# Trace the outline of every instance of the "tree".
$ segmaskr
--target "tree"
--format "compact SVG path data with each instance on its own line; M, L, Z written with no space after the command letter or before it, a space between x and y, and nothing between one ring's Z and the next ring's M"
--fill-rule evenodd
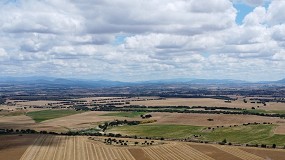
M263 148L266 148L266 144L261 144L262 149Z
M222 145L227 143L227 140L225 138L221 143Z
M276 144L274 144L273 143L272 148L276 148Z

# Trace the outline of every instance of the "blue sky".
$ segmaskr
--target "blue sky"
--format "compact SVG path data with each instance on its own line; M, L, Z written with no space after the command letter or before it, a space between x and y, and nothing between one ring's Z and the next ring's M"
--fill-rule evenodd
M242 25L242 22L245 16L249 14L249 13L253 11L256 6L248 4L249 3L240 2L236 2L238 3L234 3L234 7L235 7L237 11L236 22L237 24ZM260 5L266 8L264 9L267 9L270 3L270 1L264 1L262 5Z
M233 6L237 9L237 12L238 10L236 20L237 24L241 25L243 20L246 15L253 11L254 7L246 4L244 3L238 3Z
M157 0L148 1L134 0L130 1L120 0L113 1L101 0L95 2L91 0L11 0L0 2L0 76L44 76L49 75L55 77L94 79L102 79L126 81L134 81L179 78L234 79L254 81L265 80L276 80L284 78L285 56L285 1L255 0L167 0L163 1Z

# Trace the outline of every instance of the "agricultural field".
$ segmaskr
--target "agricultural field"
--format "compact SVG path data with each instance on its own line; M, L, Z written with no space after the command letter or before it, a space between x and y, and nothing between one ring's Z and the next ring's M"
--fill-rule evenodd
M235 145L240 144L266 144L268 147L275 143L279 149L285 145L285 119L277 117L270 117L251 115L213 114L155 112L150 110L140 112L134 111L78 111L71 109L49 109L50 103L57 105L60 101L25 101L17 102L15 106L1 105L3 110L0 113L0 128L13 129L33 129L39 131L67 132L72 131L78 132L85 131L107 133L126 135L135 135L139 137L154 137L167 139L164 144L159 145L145 146L133 145L125 146L107 145L102 142L95 141L85 136L24 135L22 136L11 135L15 141L11 140L11 144L23 144L13 150L4 144L0 145L0 155L5 154L10 155L9 160L17 159L26 160L68 159L75 160L80 159L84 160L99 159L119 159L146 160L169 159L217 159L222 160L230 159L235 160L246 159L282 159L285 150L241 147L232 147L228 145L221 146L212 144L213 143L221 142L225 140ZM255 103L245 103L240 99L227 104L224 100L205 98L168 98L158 100L158 97L145 97L124 99L112 97L104 97L98 98L91 97L87 98L74 99L74 103L81 103L84 105L94 104L93 100L104 101L128 101L131 105L162 106L160 107L184 105L188 106L230 107L245 108L250 112L267 113L285 113L282 107L282 103L267 103L267 106L262 106L257 109L252 110L252 105L259 105ZM140 121L151 121L148 124L111 126L104 132L97 127L101 124L115 120ZM185 139L189 141L209 141L211 144L205 144L182 142L176 140ZM150 114L150 118L144 119L139 115ZM28 106L38 106L44 108L29 107ZM114 108L119 109L123 106L117 106ZM16 109L26 106L26 109ZM242 125L249 123L251 125ZM254 125L251 123L260 123ZM2 139L6 136L0 136Z
M9 148L3 148L4 144L0 143L0 157L6 157L2 160L80 160L91 160L95 159L106 160L113 160L117 159L128 160L171 160L175 159L182 160L228 160L228 159L235 160L258 160L267 159L282 160L285 155L285 151L278 149L267 149L231 146L224 146L212 144L203 144L184 142L173 142L167 141L163 144L159 145L142 147L136 146L121 146L123 147L108 145L101 142L93 140L85 136L62 136L40 135L31 135L15 136L17 135L7 138L8 136L0 136L0 139L6 138L5 143L10 144L14 144Z
M116 119L121 120L141 120L140 116L138 114L137 117L132 118L116 116L117 112L115 115L111 116L101 116L103 115L114 114L114 112L93 111L83 112L73 111L70 113L75 113L77 114L67 115L63 116L66 111L64 110L60 112L64 113L64 114L60 114L60 115L56 113L51 116L51 115L46 115L45 118L46 120L44 121L37 122L29 116L25 115L13 116L6 116L0 117L0 128L6 128L11 129L9 128L18 129L34 129L40 131L42 130L60 132L66 132L70 130L80 130L85 129L92 128L100 123L105 122L111 121ZM59 110L51 110L53 114L53 112L57 112ZM40 112L47 113L51 111L45 112L47 111L40 111ZM42 117L39 117L39 120L42 120ZM35 114L35 118L39 115ZM52 119L46 119L47 118L54 118ZM58 115L59 117L54 117ZM31 112L34 113L38 113L36 112Z
M272 102L268 102L266 106L263 106L263 104L254 103L250 103L250 100L248 103L244 103L243 98L239 98L239 99L235 101L231 101L231 103L226 103L225 100L220 99L206 98L165 98L167 99L158 100L138 101L131 101L129 105L135 105L156 106L196 106L221 107L242 108L246 109L250 109L253 107L257 108L261 110L271 111L278 110L276 111L285 110L285 104L283 103Z
M268 124L264 125L263 124L257 125L250 125L244 126L244 125L228 127L210 128L204 127L184 125L164 125L144 124L146 125L126 126L120 126L111 128L108 132L117 133L147 137L154 137L161 138L159 137L167 138L176 139L203 140L213 142L222 142L225 138L229 142L233 143L242 144L265 144L270 145L275 144L279 146L284 146L285 142L285 135L281 135L273 134L273 130L277 126Z
M21 135L23 136L15 135L0 135L0 154L1 160L19 160L27 149L28 147L32 145L35 139L39 137L38 135Z
M147 113L145 112L112 112L114 113L109 113L101 115L102 116L111 116L122 117L126 117L131 118L140 117L140 115L143 115Z
M65 110L45 110L30 112L29 111L26 115L30 117L36 122L38 123L39 122L45 121L51 119L60 118L58 117L63 117L75 114L82 113L82 111L69 110L67 109Z
M238 125L246 123L252 123L256 122L260 123L267 122L273 123L279 125L284 125L285 121L285 119L281 119L276 117L267 117L251 115L238 115L218 114L207 114L187 113L149 113L153 116L152 119L156 119L158 124L184 124L198 126L213 126L222 125L226 126L233 125ZM213 121L209 121L208 119L213 119Z

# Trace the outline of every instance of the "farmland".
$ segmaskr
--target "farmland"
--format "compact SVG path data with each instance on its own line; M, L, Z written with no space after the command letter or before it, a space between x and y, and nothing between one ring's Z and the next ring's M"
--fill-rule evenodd
M261 160L265 158L271 158L275 160L281 160L285 155L285 151L277 149L273 150L269 149L247 148L241 147L224 146L209 144L200 144L185 142L167 142L161 145L144 147L131 147L129 146L119 147L107 145L101 142L92 140L88 137L82 136L62 136L40 135L41 136L31 135L24 138L24 145L17 143L11 149L7 149L0 148L0 155L2 158L4 154L6 157L8 153L13 153L12 157L3 158L6 160L73 160L77 159L84 160L90 160L94 159L107 160L123 159L128 160L155 160L160 159L171 160L175 159L184 160L192 159L197 160L203 159L208 160L225 160L229 159L233 160L248 159ZM4 142L12 144L14 140L10 138ZM7 138L7 136L0 136L0 138ZM17 139L23 140L18 137Z
M123 117L127 117L131 118L138 117L141 115L145 114L147 112L112 112L114 113L109 113L101 115L102 116L110 116Z
M276 126L272 125L254 125L231 127L226 127L212 128L210 129L203 127L184 125L139 125L135 126L121 126L110 129L110 132L141 136L146 137L159 137L170 138L177 139L175 138L183 139L202 140L216 142L220 142L225 139L229 142L233 143L246 144L246 143L251 144L264 144L271 145L275 143L276 145L283 146L285 142L285 135L274 135L272 132ZM195 135L200 135L196 137Z
M284 99L267 96L209 95L191 95L172 97L168 95L162 97L155 94L150 96L118 95L114 94L98 96L89 95L85 91L83 95L69 96L71 95L46 97L41 95L27 96L7 95L6 101L0 105L0 130L3 134L0 139L7 139L6 143L0 144L0 156L4 154L9 159L33 160L62 159L74 160L109 159L153 160L160 159L214 159L225 160L230 159L234 160L247 159L281 159L284 154L285 136ZM27 130L36 130L33 132L27 132ZM120 89L115 92L120 94ZM200 93L200 89L194 92ZM279 149L268 149L275 147ZM9 144L16 147L9 147Z
M231 103L225 103L225 101L221 99L205 98L168 98L161 100L138 101L132 101L131 100L130 105L135 105L156 106L206 106L213 107L215 106L222 107L239 108L250 109L253 107L258 108L261 110L272 112L284 112L281 110L284 110L285 108L284 104L280 103L273 102L269 102L266 106L261 105L263 104L255 103L250 103L250 97L246 98L249 102L248 103L244 103L244 98L239 97L236 101L231 101ZM255 102L257 101L253 101L251 102Z
M67 116L79 113L83 113L82 112L73 110L43 110L41 111L28 112L27 115L27 116L31 117L35 122L40 122L51 119Z

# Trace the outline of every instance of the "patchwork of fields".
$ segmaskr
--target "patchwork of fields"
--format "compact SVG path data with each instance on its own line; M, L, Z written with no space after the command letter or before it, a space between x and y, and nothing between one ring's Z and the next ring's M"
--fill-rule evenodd
M34 129L40 131L53 131L58 132L79 131L91 129L102 132L97 126L117 120L124 121L141 121L148 120L152 122L148 124L109 126L105 132L109 133L142 137L163 138L175 140L197 140L215 142L220 142L226 139L228 144L246 144L257 145L265 144L270 148L273 144L280 148L285 146L285 119L277 117L270 117L254 115L209 114L193 113L178 113L146 111L142 110L142 112L134 111L129 112L123 111L79 111L68 109L28 108L24 110L13 110L12 106L5 106L1 113L0 124L0 128L7 129ZM130 145L126 146L114 145L109 145L90 139L86 136L24 135L20 136L14 134L10 135L0 135L0 159L15 160L89 160L97 159L108 160L114 159L121 160L171 160L176 159L181 160L202 159L235 160L284 159L285 155L285 150L281 149L271 149L240 147L235 147L227 145L204 144L174 141L164 141L166 144L153 145L149 146ZM189 105L204 104L208 106L221 106L226 105L230 107L238 107L250 109L255 104L246 104L239 100L231 103L226 103L222 100L212 99L191 99L169 98L164 100L131 101L130 104L167 106L168 105ZM276 112L284 114L284 110L280 111L276 109L283 109L282 103L276 106L269 104L261 108L264 110L249 110L252 112L262 112L267 113ZM47 106L47 101L35 101L35 105L42 105ZM140 116L148 113L152 116L146 120ZM24 103L33 103L31 102L21 102Z
M248 148L207 144L201 144L181 142L166 142L166 144L153 146L143 147L127 146L121 147L106 145L101 142L90 140L85 136L62 136L40 135L18 136L10 136L5 143L0 143L0 158L9 153L14 155L7 158L10 160L95 160L93 159L107 160L171 160L175 159L180 160L224 160L256 160L269 159L280 160L285 157L285 150L275 149ZM29 143L19 144L11 149L3 146L14 141L16 139L19 141L28 140ZM7 138L7 136L0 136L0 138ZM25 146L25 151L21 147ZM33 139L30 138L33 136Z

